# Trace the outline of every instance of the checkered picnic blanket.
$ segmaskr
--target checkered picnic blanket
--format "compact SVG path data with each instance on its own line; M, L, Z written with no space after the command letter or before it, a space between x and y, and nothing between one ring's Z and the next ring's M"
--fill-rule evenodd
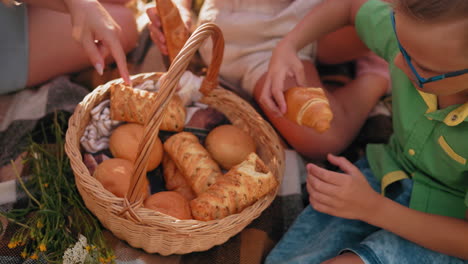
M181 255L162 256L158 254L149 254L140 249L133 248L124 242L118 239L108 231L105 234L116 255L116 263L140 264L159 263L172 263L176 264L191 263L240 263L244 264L261 263L266 255L280 238L303 208L304 204L301 195L301 184L305 179L305 171L304 162L296 151L286 150L286 166L283 183L278 196L264 212L241 232L223 244L203 252L197 252ZM14 95L0 97L0 210L9 210L15 206L24 206L21 202L26 197L14 176L14 170L9 161L16 160L16 167L21 166L21 157L22 149L27 143L27 137L37 124L47 118L48 115L55 111L72 112L74 108L89 91L85 88L71 82L65 77L60 77L35 90L26 90ZM34 260L25 260L20 257L21 247L10 249L7 246L10 238L14 232L15 226L1 219L7 229L0 235L0 263L34 263Z

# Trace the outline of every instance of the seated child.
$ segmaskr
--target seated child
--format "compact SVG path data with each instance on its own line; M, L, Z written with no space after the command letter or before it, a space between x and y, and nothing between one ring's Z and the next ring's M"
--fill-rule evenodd
M354 24L360 37L368 47L389 63L393 88L393 119L394 133L387 145L368 145L367 157L354 165L344 158L328 154L328 160L343 172L330 171L308 163L307 187L310 204L301 214L266 259L266 263L367 263L468 263L468 169L466 160L468 156L468 85L468 58L466 50L468 38L466 31L468 23L468 2L463 0L395 0L390 4L377 0L326 0L307 15L279 44L275 49L270 68L271 83L281 82L274 77L285 73L298 59L295 54L302 46L343 25Z
M310 128L298 125L283 117L279 110L261 100L260 95L267 90L263 89L269 61L273 50L278 41L292 29L308 11L315 8L321 1L317 0L274 1L268 0L243 0L239 1L217 0L205 0L198 17L198 23L214 22L221 28L225 41L225 50L219 76L233 87L237 87L236 92L244 98L253 99L258 103L272 124L293 148L308 158L323 160L328 152L339 153L347 147L358 133L369 113L382 95L388 91L388 72L385 62L376 57L366 56L367 63L362 63L356 79L344 87L326 91L335 117L329 130L321 134ZM298 51L301 62L297 66L303 73L301 79L285 78L285 89L300 85L305 86L325 87L320 79L314 64L315 57L319 56L324 62L340 63L360 57L370 52L357 37L353 28L348 27L332 33L332 37L323 38L324 41L310 42ZM156 11L153 7L147 13L152 22L150 26L153 40L158 46L163 54L167 54L167 49ZM187 24L191 23L189 12L192 0L176 0L183 19ZM207 41L199 51L207 64L211 59L211 41ZM317 50L325 55L317 54Z

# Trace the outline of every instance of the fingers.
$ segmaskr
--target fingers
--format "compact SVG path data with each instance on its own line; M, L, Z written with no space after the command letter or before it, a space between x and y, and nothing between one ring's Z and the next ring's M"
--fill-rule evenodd
M360 172L358 168L348 160L347 159L343 157L339 157L332 154L328 154L327 158L329 162L336 166L337 166L344 172L348 174L355 175Z
M324 169L314 164L310 163L309 162L306 167L308 171L308 174L321 180L322 181L336 186L341 185L342 179L343 178L340 173L338 173Z
M109 48L112 55L116 63L119 70L119 72L123 80L126 84L131 85L130 75L129 74L127 65L126 56L122 46L119 40L117 39L111 39L109 42L105 41L104 42L105 45Z
M147 9L146 8L146 12L148 17L152 23L159 27L161 26L159 18L156 7L151 7Z
M99 51L101 55L104 60L110 55L110 51L109 50L106 46L101 43L103 42L98 42L97 45Z
M297 85L305 87L306 85L307 87L307 83L305 75L304 67L301 61L297 61L294 65L292 69L293 70L293 74L295 78Z
M148 25L148 27L150 31L150 35L152 40L158 47L160 51L163 55L168 55L168 50L166 44L166 40L164 35L161 29L161 22L158 14L155 7L147 8L146 12L151 21Z
M271 78L267 75L266 79L265 80L264 86L262 89L260 97L260 103L265 107L277 115L280 115L280 110L275 103L272 98L271 87Z
M280 73L274 73L274 75L271 79L271 92L277 106L279 106L275 109L279 109L279 113L277 114L282 114L286 113L286 103L284 97L283 91L285 78L286 78L286 73L282 72L278 72Z
M156 45L159 49L162 54L164 55L168 55L168 51L166 43L166 40L164 35L159 29L154 27L154 26L149 25L150 32L150 36L152 40Z
M335 208L337 202L335 198L328 193L327 192L323 192L320 187L315 186L313 182L308 177L306 186L309 196L309 202L314 209L320 212L326 213L330 213L333 211L330 209ZM329 185L324 183L323 183L324 186Z
M309 188L310 186L310 190L308 189L309 193L310 194L313 192L317 192L326 194L331 195L339 191L339 187L337 185L331 184L322 180L314 175L309 175L306 180L307 182L307 187Z
M103 39L101 41L103 47L101 49L102 52L110 52L119 69L120 76L126 84L131 85L130 75L128 71L127 62L127 58L121 42L119 36L120 28L118 28L114 31L110 31L103 35Z
M278 106L280 114L285 114L287 109L286 102L284 96L284 94L282 88L276 88L278 89L273 89L273 98L275 99L276 103Z
M89 33L88 34L84 34L80 36L80 40L84 49L93 65L98 73L101 75L103 74L104 66L104 57L102 57L101 53L95 43L94 40L93 36Z

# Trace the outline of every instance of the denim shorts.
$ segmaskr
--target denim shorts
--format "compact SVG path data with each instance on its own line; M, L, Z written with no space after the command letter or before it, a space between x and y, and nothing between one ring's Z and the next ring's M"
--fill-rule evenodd
M295 221L291 227L266 258L265 264L286 263L290 264L297 263L312 264L321 263L347 251L355 252L366 264L431 264L435 263L468 264L466 261L429 250L382 229L357 220L352 220L336 217L315 211L311 206L307 206ZM386 190L386 196L403 205L408 206L412 188L412 179L406 179L388 186ZM374 190L380 191L380 183L373 175L365 158L355 164L365 176Z
M27 12L27 8L25 4L14 6L6 6L0 2L0 71L0 95L24 89L26 85L28 76L29 52L28 23Z

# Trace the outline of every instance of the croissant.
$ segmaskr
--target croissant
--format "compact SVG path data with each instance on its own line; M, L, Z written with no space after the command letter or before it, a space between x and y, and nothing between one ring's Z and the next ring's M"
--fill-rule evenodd
M156 0L156 8L157 8L161 23L163 32L165 36L167 48L168 48L169 58L171 63L183 46L187 40L189 36L189 32L185 26L184 22L182 20L178 9L171 0Z
M145 124L150 113L151 107L156 100L156 93L138 89L134 89L121 84L111 86L110 103L110 116L112 120L116 120L136 123ZM186 116L186 110L180 98L176 95L174 95L166 109L160 128L161 130L174 131L178 132L183 130Z
M190 202L192 213L195 219L205 221L220 219L232 214L238 213L247 207L253 204L273 190L278 186L278 181L259 157L253 151L246 160L230 169L227 173L217 178L216 183Z
M199 142L198 138L193 134L189 132L180 132L168 138L164 144L164 148L191 186L194 192L198 195L205 191L210 186L215 183L217 177L222 174L218 165L210 156L208 152Z
M302 87L294 87L287 90L284 94L287 106L286 118L300 125L303 125L314 129L318 132L321 133L329 129L331 120L333 119L333 114L330 107L329 102L322 88Z
M192 189L181 172L178 169L173 161L168 155L164 155L162 163L163 167L163 174L165 181L165 186L167 190L171 191L175 191L179 193L183 196L189 201L195 198L196 196Z

